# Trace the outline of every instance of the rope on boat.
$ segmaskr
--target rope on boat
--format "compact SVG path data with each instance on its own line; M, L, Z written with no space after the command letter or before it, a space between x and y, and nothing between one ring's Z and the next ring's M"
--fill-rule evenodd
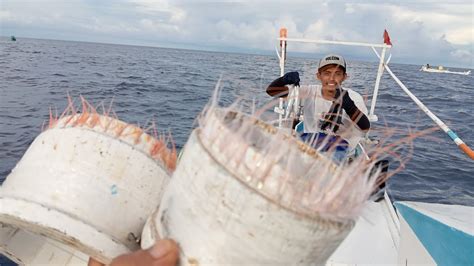
M455 133L443 122L424 105L415 95L411 93L408 89L394 74L385 62L384 66L387 71L398 84L405 92L420 108L422 110L447 134L467 156L474 160L474 151L458 137L456 133ZM380 58L380 57L376 50L372 47L376 55Z

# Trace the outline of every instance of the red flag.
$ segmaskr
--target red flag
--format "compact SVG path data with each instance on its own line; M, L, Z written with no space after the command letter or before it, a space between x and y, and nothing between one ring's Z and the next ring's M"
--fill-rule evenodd
M384 43L388 45L392 45L392 43L391 43L389 35L386 29L385 28L383 36L384 40Z

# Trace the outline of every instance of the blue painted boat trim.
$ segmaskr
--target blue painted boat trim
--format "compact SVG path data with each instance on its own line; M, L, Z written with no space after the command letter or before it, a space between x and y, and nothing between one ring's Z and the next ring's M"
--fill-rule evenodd
M447 133L451 138L453 140L457 139L458 137L452 130L448 130Z
M442 223L426 215L421 213L414 209L401 203L395 203L395 206L414 232L420 241L438 265L474 265L474 236Z

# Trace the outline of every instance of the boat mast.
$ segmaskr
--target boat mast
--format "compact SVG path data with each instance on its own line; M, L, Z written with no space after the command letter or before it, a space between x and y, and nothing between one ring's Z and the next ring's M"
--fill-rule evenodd
M280 71L280 76L284 75L285 68L286 52L286 44L287 44L286 40L282 40L287 38L287 29L285 28L281 28L280 31L280 51L281 55L279 55ZM281 128L282 126L282 121L284 113L285 113L284 108L284 102L283 98L279 98L279 106L273 110L279 114L279 120L278 127Z

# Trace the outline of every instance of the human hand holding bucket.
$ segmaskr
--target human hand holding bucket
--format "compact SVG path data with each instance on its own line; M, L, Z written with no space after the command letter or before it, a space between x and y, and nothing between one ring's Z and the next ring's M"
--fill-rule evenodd
M180 247L180 265L224 265L228 264L285 265L323 264L349 233L362 206L370 193L361 191L356 185L371 186L371 179L349 178L349 174L367 173L361 167L357 173L355 166L342 172L331 160L293 138L279 133L276 129L252 117L224 109L210 106L200 118L200 127L192 132L182 152L179 163L156 211L149 218L142 234L142 248L146 249L160 238L171 238L177 241ZM349 191L343 188L355 185L357 191Z

